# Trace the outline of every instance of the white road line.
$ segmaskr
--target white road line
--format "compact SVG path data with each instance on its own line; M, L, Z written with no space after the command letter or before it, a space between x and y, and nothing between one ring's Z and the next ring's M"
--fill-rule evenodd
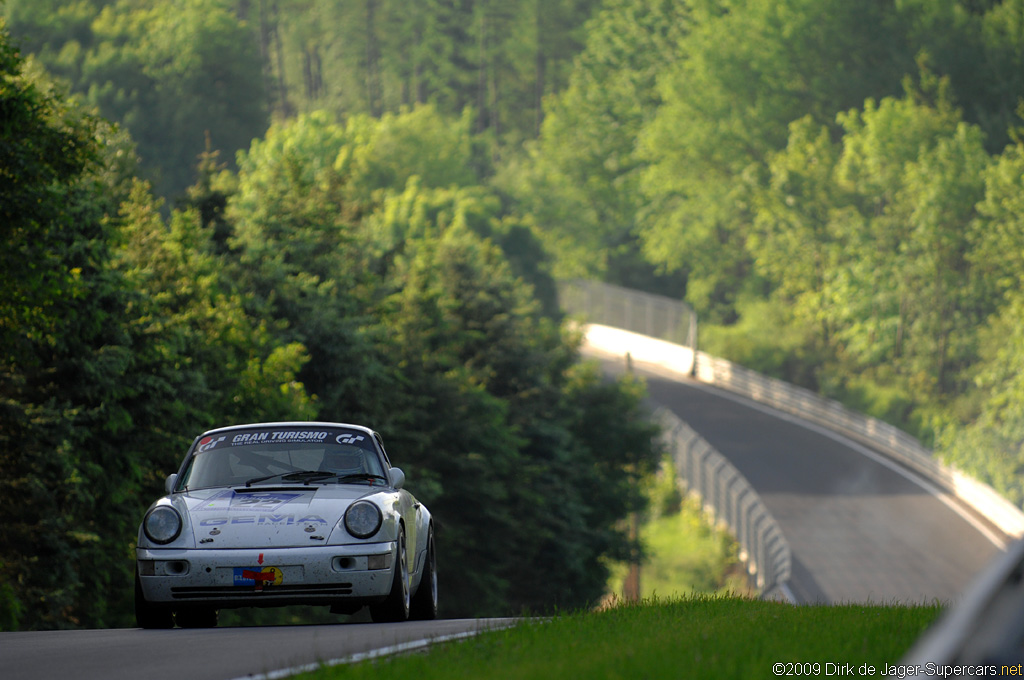
M406 652L414 651L425 648L433 644L464 639L473 637L480 633L511 627L515 623L510 623L505 625L429 638L424 638L352 654L348 656L337 658L256 674L248 674L231 680L281 680L300 673L315 671L325 666L329 667L363 661Z

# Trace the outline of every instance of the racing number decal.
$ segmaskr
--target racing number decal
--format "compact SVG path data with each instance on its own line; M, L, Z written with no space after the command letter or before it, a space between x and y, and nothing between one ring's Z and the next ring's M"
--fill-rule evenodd
M210 497L200 506L195 509L199 511L221 511L276 512L283 506L292 501L310 495L304 492L286 493L277 492L237 493L232 489L228 489Z

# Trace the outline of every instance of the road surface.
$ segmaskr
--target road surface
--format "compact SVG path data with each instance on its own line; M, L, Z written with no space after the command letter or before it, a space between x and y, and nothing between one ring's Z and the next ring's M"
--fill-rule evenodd
M651 401L672 411L726 457L752 485L778 523L793 552L793 572L789 588L800 603L912 603L955 600L982 569L1002 551L997 542L1006 537L956 503L938 496L932 485L866 447L821 428L722 390L692 380L664 378L637 365L633 370L646 379ZM624 362L604 360L605 371L616 374L624 370Z
M251 677L268 679L280 676L275 671L346 658L351 655L434 638L442 638L512 625L516 619L462 619L392 624L343 623L335 625L309 625L157 630L129 629L18 632L0 633L0 676L5 680L52 680L56 678L80 680L231 680Z

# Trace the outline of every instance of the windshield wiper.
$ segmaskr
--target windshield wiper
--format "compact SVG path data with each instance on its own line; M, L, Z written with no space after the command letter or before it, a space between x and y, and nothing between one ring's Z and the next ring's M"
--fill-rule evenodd
M253 484L279 477L284 481L301 481L308 486L311 481L326 479L337 476L337 474L328 471L318 470L308 470L283 473L279 473L251 479L246 482L244 486L249 487Z
M338 483L345 483L359 481L367 481L371 482L378 480L382 481L386 483L389 481L386 477L379 475L367 473L360 473L358 474L352 474L338 475Z
M245 484L246 488L257 483L279 477L284 481L301 481L307 485L314 481L321 481L336 477L338 483L344 483L366 481L372 482L378 480L388 483L388 479L380 475L366 473L344 474L321 470L307 470L269 475L248 480Z

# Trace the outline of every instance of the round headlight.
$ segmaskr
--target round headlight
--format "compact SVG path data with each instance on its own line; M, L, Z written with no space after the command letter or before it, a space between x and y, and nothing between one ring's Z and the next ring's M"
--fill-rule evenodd
M368 538L378 531L382 523L382 513L376 505L367 501L359 501L349 506L345 513L344 520L347 531L356 538Z
M152 509L146 516L143 522L143 529L146 536L156 544L166 544L175 540L180 534L182 527L182 521L178 512L171 507L164 505Z

